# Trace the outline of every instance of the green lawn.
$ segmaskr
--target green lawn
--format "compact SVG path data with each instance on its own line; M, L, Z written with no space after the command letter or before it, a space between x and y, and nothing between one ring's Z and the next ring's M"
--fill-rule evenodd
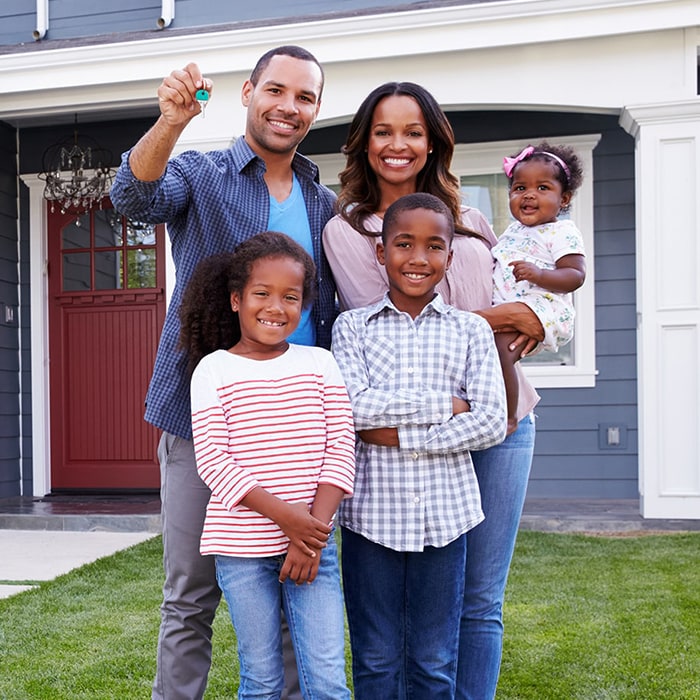
M594 700L598 699L667 700L700 699L700 533L618 538L599 538L574 535L521 532L512 568L505 610L506 638L498 700ZM161 541L157 538L84 567L33 590L0 601L0 699L96 700L149 698L159 617L161 577ZM237 671L233 636L226 609L222 607L215 623L215 653L207 700L235 697Z

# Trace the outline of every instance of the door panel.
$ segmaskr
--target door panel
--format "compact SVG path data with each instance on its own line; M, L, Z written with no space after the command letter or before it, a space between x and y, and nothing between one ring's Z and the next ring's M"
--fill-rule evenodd
M49 282L51 453L52 489L119 490L158 488L160 475L156 456L158 432L143 420L143 402L152 369L165 310L164 285L164 227L130 222L116 213L107 199L100 208L81 214L49 213Z

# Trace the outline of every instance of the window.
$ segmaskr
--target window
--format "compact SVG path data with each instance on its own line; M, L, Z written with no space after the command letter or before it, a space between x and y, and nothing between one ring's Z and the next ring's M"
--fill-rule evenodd
M62 291L147 289L157 287L156 274L156 226L130 220L106 206L90 210L75 217L61 229L62 271Z
M595 339L593 203L593 151L600 138L598 134L560 138L544 137L522 141L505 141L476 144L457 144L451 169L460 179L466 203L481 210L488 219L497 235L503 232L511 219L508 204L507 181L502 169L503 157L518 152L526 145L544 140L554 143L563 142L575 148L584 165L584 179L581 187L574 197L569 215L576 223L582 233L586 250L587 268L586 282L574 295L574 303L577 311L574 339L557 353L540 353L523 361L526 374L537 388L570 387L591 387L595 385ZM329 154L312 157L320 167L322 183L336 189L338 182L337 175L344 168L345 158L341 155Z
M561 387L590 387L595 385L595 335L593 203L593 150L600 138L599 134L558 138L544 137L522 141L505 141L480 144L457 144L451 169L460 179L466 204L480 209L489 220L497 236L504 231L511 219L508 204L507 180L502 168L503 158L518 152L530 143L548 140L552 143L562 142L573 147L583 161L584 177L582 185L573 198L569 216L575 221L583 236L586 252L587 268L586 283L573 294L576 310L575 333L572 342L555 353L543 352L523 361L524 370L535 386L540 388Z

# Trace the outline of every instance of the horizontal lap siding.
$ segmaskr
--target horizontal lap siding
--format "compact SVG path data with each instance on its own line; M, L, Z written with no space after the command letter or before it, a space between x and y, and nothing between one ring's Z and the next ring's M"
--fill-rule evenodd
M1 0L0 5L0 46L16 44L33 41L32 33L36 27L36 2L29 0Z
M49 27L44 41L77 38L153 29L157 27L156 22L161 13L161 0L120 0L116 2L105 3L92 0L49 0ZM1 0L0 5L0 46L18 45L23 43L34 44L33 33L37 26L36 0Z
M0 315L0 395L0 497L19 495L20 422L19 399L19 334L17 324L5 324L4 305L10 306L17 316L18 294L17 190L16 145L16 129L0 122Z
M51 0L49 7L49 28L47 39L66 39L124 32L130 32L157 28L157 20L161 14L161 2L157 0L119 0L119 2L97 3L92 0Z
M594 153L595 292L596 306L596 387L588 389L542 389L542 400L537 409L537 442L528 495L532 497L633 498L638 496L636 329L634 199L634 141L620 129L605 131ZM607 424L621 426L626 445L613 448L601 443L601 427Z
M175 19L171 27L185 27L221 23L266 20L292 20L320 16L330 13L360 14L380 9L410 9L414 7L424 7L429 3L404 0L395 3L390 0L336 0L335 2L326 0L299 0L283 3L278 0L259 0L252 2L210 3L204 3L199 0L176 0Z
M227 25L239 22L260 22L268 20L280 24L318 18L331 14L358 15L379 11L415 9L444 3L406 0L296 0L292 2L281 2L277 0L260 0L253 2L222 0L207 2L200 0L175 0L174 19L170 25L170 29L184 29L216 25ZM156 30L161 11L161 0L121 0L109 3L97 3L93 0L49 0L49 27L44 41L73 39ZM33 43L32 33L36 27L36 2L32 0L2 0L0 10L0 45L18 45L26 42Z

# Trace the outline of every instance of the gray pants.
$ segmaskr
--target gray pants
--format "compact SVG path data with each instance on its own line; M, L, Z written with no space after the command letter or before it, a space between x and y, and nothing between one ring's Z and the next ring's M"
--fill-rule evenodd
M157 653L157 670L152 693L153 700L200 700L204 693L211 661L212 622L221 596L216 580L214 557L199 555L199 542L210 492L197 473L192 442L164 432L159 444L158 453L161 469L162 528L164 553L163 560L165 577ZM286 690L282 697L288 700L301 700L296 667L289 634L283 634Z

